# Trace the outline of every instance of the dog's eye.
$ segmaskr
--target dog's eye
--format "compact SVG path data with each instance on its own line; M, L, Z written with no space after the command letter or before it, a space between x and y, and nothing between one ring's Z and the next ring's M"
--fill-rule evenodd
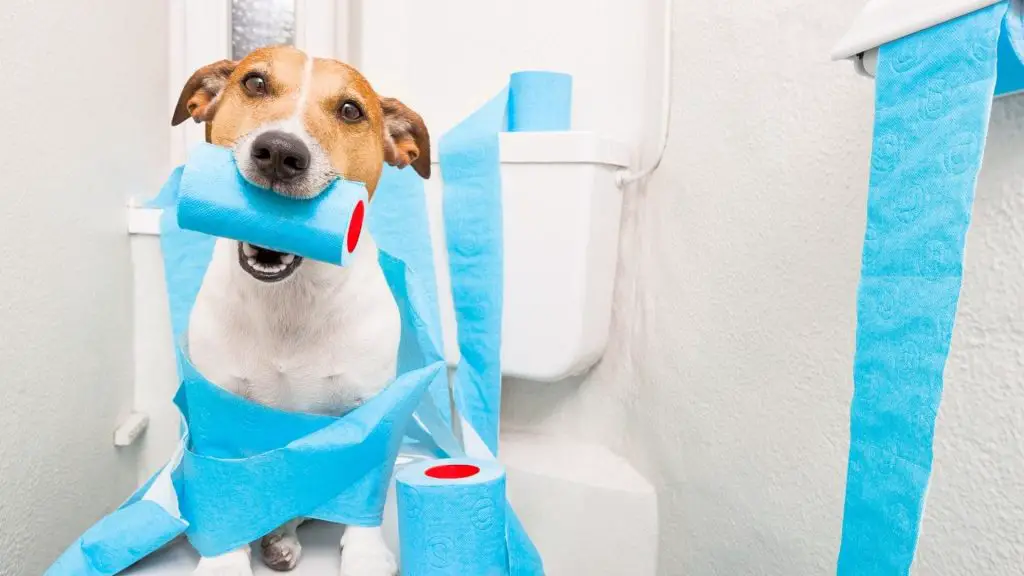
M242 85L247 93L252 96L259 96L267 94L267 84L265 79L260 75L256 73L252 73L243 78Z
M347 122L355 122L363 118L363 112L355 102L347 101L340 107L340 114L343 120Z

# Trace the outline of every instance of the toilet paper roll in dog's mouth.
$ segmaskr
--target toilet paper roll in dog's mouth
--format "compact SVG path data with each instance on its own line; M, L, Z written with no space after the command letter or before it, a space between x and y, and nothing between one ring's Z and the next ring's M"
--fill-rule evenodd
M194 149L183 169L177 201L177 223L183 229L237 241L240 268L258 280L273 283L293 275L305 258L342 266L347 265L358 245L366 215L367 191L362 183L335 179L316 197L307 199L286 197L252 184L241 175L230 149L202 142Z

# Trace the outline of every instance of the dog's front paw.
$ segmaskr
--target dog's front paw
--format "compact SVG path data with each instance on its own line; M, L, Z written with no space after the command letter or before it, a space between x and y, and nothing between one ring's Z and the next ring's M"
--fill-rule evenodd
M263 561L265 565L276 571L290 571L297 566L301 553L301 545L294 530L276 532L264 537L261 544Z
M379 528L370 528L348 527L341 541L342 548L340 576L396 576L398 569L395 557L385 544Z
M192 576L253 576L250 553L248 546L219 556L207 558L201 558Z

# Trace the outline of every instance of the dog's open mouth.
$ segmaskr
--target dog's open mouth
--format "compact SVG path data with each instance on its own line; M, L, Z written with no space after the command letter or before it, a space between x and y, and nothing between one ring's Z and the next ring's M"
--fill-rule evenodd
M238 254L240 267L257 280L268 283L281 281L288 277L298 268L302 261L302 257L259 247L245 242L238 242Z

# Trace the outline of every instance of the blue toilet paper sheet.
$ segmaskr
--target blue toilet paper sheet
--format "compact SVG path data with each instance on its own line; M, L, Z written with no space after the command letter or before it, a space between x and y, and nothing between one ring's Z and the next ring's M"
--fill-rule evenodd
M847 486L838 574L853 576L908 575L913 560L931 469L934 430L961 283L964 247L995 89L1000 32L1007 4L1003 2L880 47L876 78L876 109L867 217L857 309L857 330Z
M506 554L506 496L504 468L498 462L459 458L416 463L399 471L396 476L396 492L399 509L399 531L401 550L401 575L406 576L505 576L509 575ZM433 477L430 473L439 470L454 470L455 474Z
M462 441L462 450L445 451L450 458L468 457L494 462L498 453L501 382L500 361L504 274L502 197L499 134L504 131L569 129L571 122L571 77L553 72L521 72L513 75L510 83L493 98L442 137L439 144L439 157L444 185L443 210L453 300L456 316L460 361L454 376L453 401L459 416L455 421ZM508 573L514 576L543 575L543 564L539 554L514 511L506 504L506 536Z
M503 295L503 231L499 133L506 131L569 129L571 120L571 77L565 74L543 71L513 73L508 85L493 98L442 137L439 144L439 157L444 185L443 209L453 300L455 306L461 359L454 388L456 405L465 416L468 426L463 426L463 438L470 453L487 451L496 456L498 444L501 384L500 360ZM479 451L472 448L482 442Z
M455 405L466 421L461 427L464 441L472 443L466 436L479 436L490 452L497 455L501 386L500 357L503 297L503 222L502 218L499 134L507 125L508 90L507 88L440 139L439 156L444 184L443 210L453 301L456 311L457 335L461 357L455 376L454 393Z
M419 288L409 296L419 299L417 308L423 315L421 326L414 326L410 317L404 316L399 350L398 373L444 361L437 283L424 184L413 170L401 170L385 165L384 174L377 186L369 215L369 227L381 252L395 255L418 272ZM429 387L432 402L425 402L421 409L437 416L436 427L445 430L451 430L451 395L447 372L443 371ZM397 277L388 281L401 285L402 279Z
M342 417L326 417L282 412L242 400L206 381L194 369L186 374L177 402L188 422L189 442L184 455L183 472L186 488L180 496L181 511L189 523L186 533L191 543L203 556L214 556L251 542L293 518L308 517L347 525L379 526L393 467L404 431L426 388L444 368L440 363L401 375L370 401Z
M340 265L345 265L356 246L361 232L367 199L366 187L360 183L336 179L317 197L310 199L288 198L253 185L243 178L237 168L231 149L202 142L193 149L181 175L177 206L177 223L182 228L211 235L247 242L261 247Z

